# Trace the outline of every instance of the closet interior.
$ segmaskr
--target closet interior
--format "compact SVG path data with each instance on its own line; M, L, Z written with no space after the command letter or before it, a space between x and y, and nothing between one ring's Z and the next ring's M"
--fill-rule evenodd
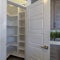
M10 4L8 0L7 7L7 23L6 27L7 33L7 38L6 36L7 40L7 45L6 43L7 47L7 57L11 55L12 55L24 58L25 56L25 12L26 8L22 6L21 7L17 7L19 6L13 4L12 2L12 5L10 1Z

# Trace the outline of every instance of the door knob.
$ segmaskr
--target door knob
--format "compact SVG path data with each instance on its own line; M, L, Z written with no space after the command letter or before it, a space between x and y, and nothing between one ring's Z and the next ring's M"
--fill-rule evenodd
M44 45L45 46L41 46L41 48L46 49L48 49L48 46Z

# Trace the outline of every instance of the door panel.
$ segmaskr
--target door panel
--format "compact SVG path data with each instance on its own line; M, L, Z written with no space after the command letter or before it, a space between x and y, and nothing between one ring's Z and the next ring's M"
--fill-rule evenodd
M39 0L41 1L38 1L27 7L27 20L26 25L27 23L26 27L27 27L26 33L27 31L26 37L27 35L26 42L27 42L26 45L26 60L43 60L43 48L42 50L40 46L43 46L43 2L42 4L43 0ZM37 13L37 11L38 11L38 12Z
M26 60L50 60L50 43L49 45L50 41L49 43L50 39L50 0L39 0L34 3L27 7L27 14L26 27Z

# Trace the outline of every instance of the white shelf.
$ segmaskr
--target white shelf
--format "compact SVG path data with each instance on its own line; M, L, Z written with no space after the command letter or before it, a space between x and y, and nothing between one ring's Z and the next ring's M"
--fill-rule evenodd
M17 29L18 26L7 25L7 27L16 27Z
M6 45L7 45L7 58L9 55L14 55L14 56L23 57L23 59L25 54L24 53L25 53L25 47L24 47L24 44L25 44L25 16L24 16L25 15L25 11L23 12L22 9L24 9L25 10L23 7L22 9L20 8L20 9L17 9L18 11L15 12L17 13L17 16L13 16L13 15L7 15L7 26L6 27L7 27L7 44ZM20 11L22 11L22 13ZM12 13L12 14L14 14ZM20 44L20 43L22 43ZM17 7L16 7L17 8ZM13 9L13 8L12 9ZM21 9L21 10L20 9ZM20 10L20 11L19 11ZM9 13L9 12L8 12ZM19 52L19 53L18 53Z
M17 35L8 35L9 38L9 36L12 37L17 37Z
M25 52L21 50L19 50L19 57L25 58Z
M6 45L8 46L6 47L11 46L17 46L17 43L13 43L12 45L11 43Z
M11 55L17 56L17 51L12 51L14 52L10 52L7 54L7 58L10 54Z
M26 35L24 34L19 34L22 35Z
M50 41L50 44L59 45L60 45L60 42L58 41Z
M15 51L10 54L17 56L17 51Z
M20 18L19 23L22 23L18 26L20 26L19 31L20 35L19 33L20 38L19 43L19 49L18 47L19 51L19 57L25 58L24 54L25 56L24 52L25 54L25 45L24 47L25 43L25 17L23 13L21 13L18 15L23 14L20 16L21 20Z
M24 52L25 48L20 46L19 49L19 50L23 50Z
M18 41L21 43L25 43L26 42L22 40Z
M21 54L20 52L19 57L25 58L25 55L24 57L25 54Z
M19 17L22 18L18 21L25 21L25 17L23 18L24 17Z
M20 28L25 28L25 26L20 26Z

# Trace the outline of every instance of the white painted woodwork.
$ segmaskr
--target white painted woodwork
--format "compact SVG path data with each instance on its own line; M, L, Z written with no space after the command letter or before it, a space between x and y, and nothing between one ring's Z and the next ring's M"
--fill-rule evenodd
M18 5L17 6L13 4L7 3L11 5L13 5L13 8L9 7L7 8L8 9L8 12L7 13L9 13L9 14L7 14L7 25L6 25L6 29L7 29L7 41L6 42L7 42L7 46L6 47L7 47L7 53L6 53L7 57L6 58L10 55L14 55L15 56L21 57L24 58L25 57L25 8L23 6L20 7ZM10 8L11 10L9 10ZM8 1L9 2L9 1ZM17 7L18 6L18 7ZM15 8L14 8L15 7ZM19 7L19 8L18 7Z
M6 60L6 23L7 17L6 19L7 15L6 17L7 12L6 14L7 8L7 0L0 0L0 60Z
M26 26L26 60L50 60L50 41L49 43L50 39L50 0L47 0L45 3L44 0L39 0L35 2L34 3L27 7L27 13L26 17L27 15ZM40 47L41 46L43 46L46 45L48 46L48 49L47 50Z
M27 7L27 13L26 17L27 15L26 26L26 60L50 60L50 43L49 45L50 37L50 0L47 0L45 3L45 0L39 0L35 2L34 3ZM46 45L48 46L48 49L47 50L40 47L41 46L43 46ZM48 8L48 9L47 10L47 8Z

